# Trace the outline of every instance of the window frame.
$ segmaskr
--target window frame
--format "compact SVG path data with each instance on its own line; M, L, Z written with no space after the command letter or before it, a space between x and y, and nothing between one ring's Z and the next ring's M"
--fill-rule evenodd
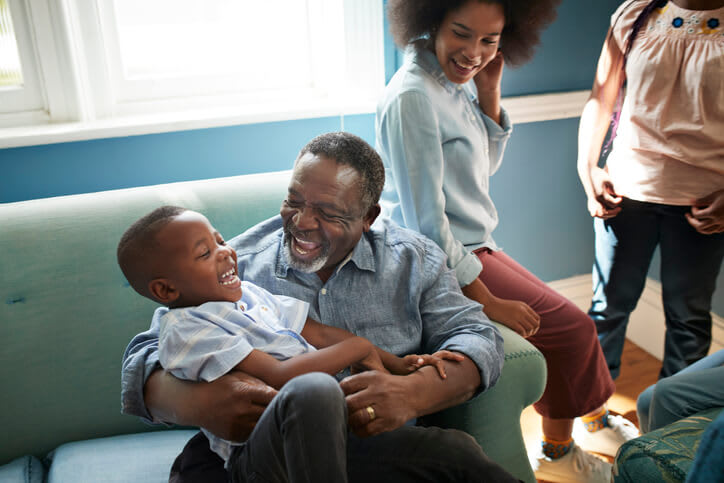
M132 99L119 91L117 79L112 78L117 69L109 66L104 40L110 30L103 25L110 20L109 13L113 8L113 0L8 0L12 5L13 25L19 43L31 52L20 52L26 76L26 59L30 58L36 67L39 96L31 107L11 113L0 113L0 148L34 143L57 142L120 135L152 133L240 124L367 113L374 112L376 101L384 88L383 4L381 0L310 0L314 8L322 12L343 1L345 23L353 29L344 29L346 51L343 56L360 62L368 62L361 73L349 66L344 69L353 80L364 74L363 86L351 81L340 90L334 85L321 83L313 88L289 91L284 95L256 91L157 99ZM321 28L329 20L323 19L312 31L317 33L314 43L329 42L328 28ZM326 59L318 54L313 60L313 69L322 70Z

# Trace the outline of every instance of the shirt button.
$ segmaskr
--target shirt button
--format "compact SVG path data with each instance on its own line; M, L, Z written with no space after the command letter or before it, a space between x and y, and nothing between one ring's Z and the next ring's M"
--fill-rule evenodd
M324 295L326 295L327 291L327 289L326 288L322 288L321 290L321 294Z
M462 90L462 86L460 85L459 85L456 87L458 91Z
M471 116L470 118L471 122L475 122L476 120L475 116Z

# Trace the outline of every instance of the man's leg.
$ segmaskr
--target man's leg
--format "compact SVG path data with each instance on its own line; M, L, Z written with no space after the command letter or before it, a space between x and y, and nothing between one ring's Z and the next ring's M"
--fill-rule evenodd
M346 482L347 469L346 460L347 422L347 410L343 392L334 378L324 373L311 373L294 378L284 385L265 411L245 444L235 449L229 462L232 481L297 482Z
M654 387L650 407L648 430L652 431L683 418L690 416L700 411L724 405L724 380L724 349L704 358L677 374L660 380Z
M486 482L514 482L518 481L498 464L489 459L473 437L462 431L432 427L404 426L393 431L367 438L359 438L350 433L348 444L348 474L350 483L443 483Z
M613 218L604 220L598 218L594 219L595 245L595 260L593 270L593 296L588 315L595 321L599 340L611 375L614 379L619 376L620 362L629 316L635 307L643 290L649 265L658 241L658 221L651 204L624 199L621 212Z
M666 333L664 359L660 377L669 377L705 356L710 348L712 321L710 311L717 278L724 256L724 233L708 235L698 233L687 221L684 215L688 208L675 206L661 206L661 268L662 296L666 320Z

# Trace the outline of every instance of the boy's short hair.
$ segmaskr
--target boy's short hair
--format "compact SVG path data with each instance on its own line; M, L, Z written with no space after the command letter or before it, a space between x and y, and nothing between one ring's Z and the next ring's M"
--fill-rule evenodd
M152 263L159 248L156 237L160 230L176 217L188 210L178 206L164 205L143 216L135 222L125 231L120 240L117 249L117 261L125 277L133 289L141 295L155 300L148 289L148 283L159 275L154 272Z

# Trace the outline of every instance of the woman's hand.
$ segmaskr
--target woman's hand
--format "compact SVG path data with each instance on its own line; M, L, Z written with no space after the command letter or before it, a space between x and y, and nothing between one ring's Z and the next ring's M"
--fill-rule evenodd
M533 336L538 331L540 324L540 316L528 305L522 301L501 299L496 297L492 297L488 304L484 306L483 311L490 319L498 322L506 326L525 338Z
M622 210L620 205L622 198L616 194L613 184L607 171L598 167L592 167L590 175L593 192L593 196L588 196L588 209L591 216L606 219L614 217Z
M712 234L724 232L724 190L720 190L700 199L694 201L692 206L691 213L686 213L686 217L688 221L699 233L706 234Z
M532 308L522 301L502 299L493 295L479 278L477 278L467 286L462 287L462 291L465 296L483 305L483 312L492 320L500 323L508 327L523 337L529 337L535 334L538 330L540 323L540 317Z
M504 62L502 53L498 51L491 61L486 65L474 76L474 80L479 96L482 96L484 92L491 91L495 91L500 92Z
M482 111L491 119L500 125L501 119L501 83L503 67L504 63L502 54L498 51L494 58L474 76L474 80L478 93L478 103Z

